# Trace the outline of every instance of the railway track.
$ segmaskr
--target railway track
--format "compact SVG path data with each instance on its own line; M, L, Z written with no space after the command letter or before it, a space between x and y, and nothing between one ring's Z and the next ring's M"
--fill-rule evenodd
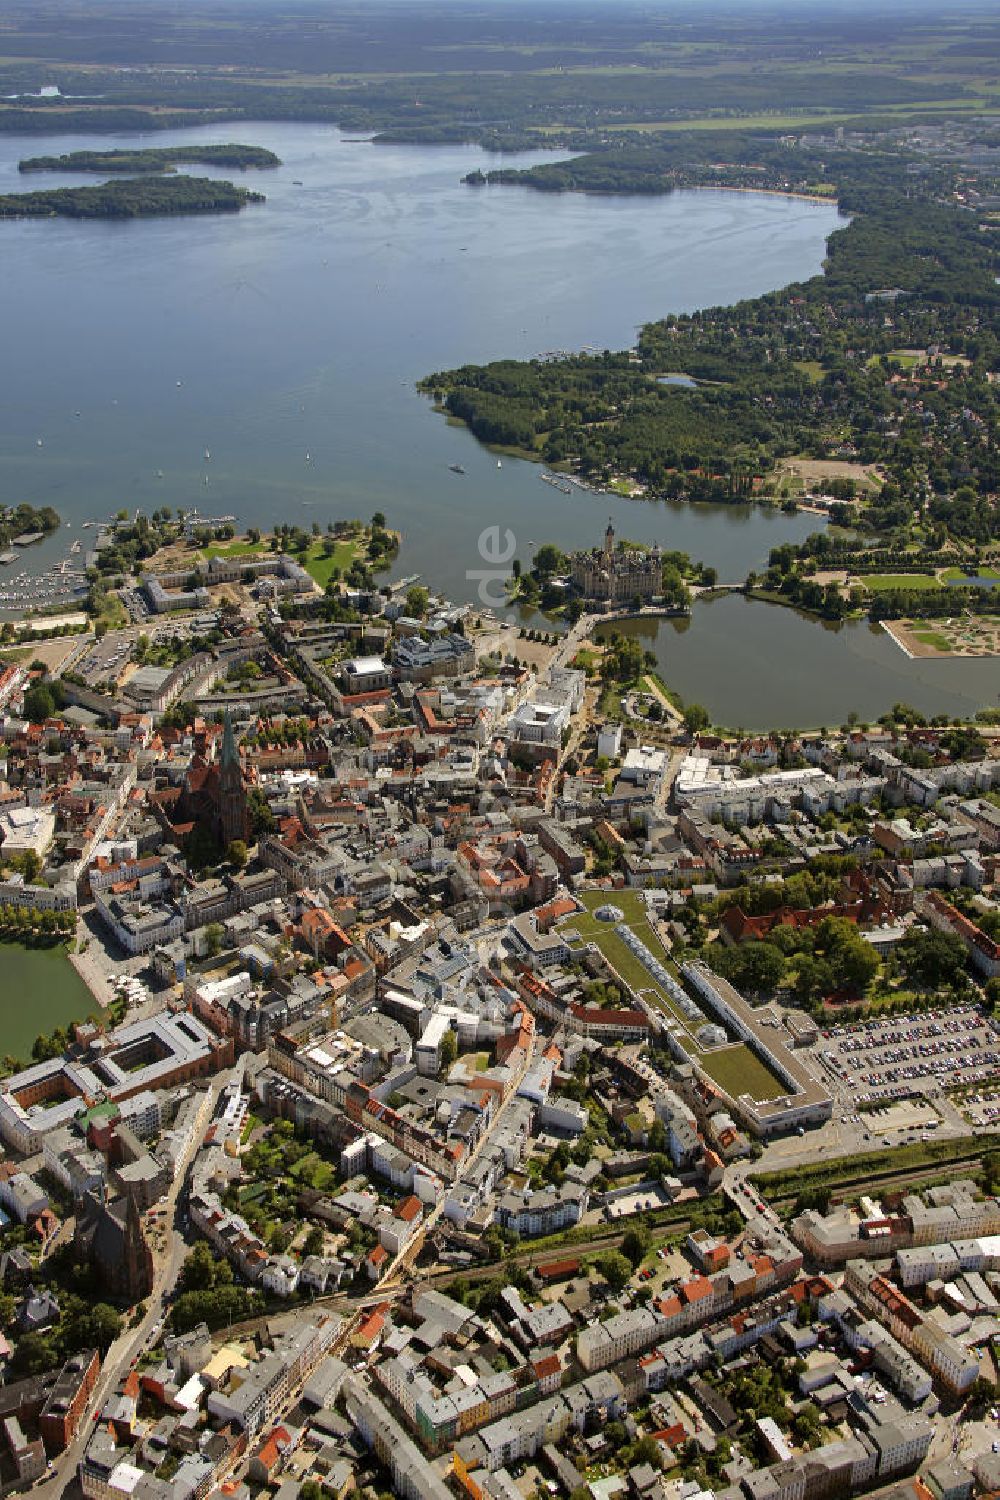
M830 1201L837 1204L867 1185L877 1186L881 1189L916 1187L963 1167L974 1173L979 1170L981 1159L978 1154L969 1154L903 1169L888 1167L883 1170L861 1169L856 1176L840 1178L830 1189ZM787 1193L771 1198L765 1188L759 1188L764 1200L777 1210L791 1208L800 1193ZM806 1180L801 1191L808 1191L812 1185ZM817 1190L827 1184L815 1183Z
M526 1271L553 1261L594 1256L608 1250L619 1249L626 1233L641 1216L632 1216L613 1230L603 1230L585 1241L544 1248L528 1245L493 1261L467 1266L436 1266L418 1272L421 1286L440 1287L460 1279L472 1287L491 1280L515 1266ZM960 1167L974 1172L979 1166L978 1154L963 1154L910 1168L858 1169L857 1175L841 1177L830 1190L830 1202L837 1203L866 1187L882 1190L918 1187ZM363 1293L340 1292L315 1298L311 1305L326 1307L351 1321L381 1303L399 1301L409 1290L415 1273L411 1270L406 1278L398 1278ZM692 1220L683 1218L652 1226L650 1243L654 1248L692 1228ZM226 1337L254 1334L283 1312L280 1307L228 1327ZM780 1214L793 1206L799 1194L791 1192L772 1197L759 1187L764 1202Z

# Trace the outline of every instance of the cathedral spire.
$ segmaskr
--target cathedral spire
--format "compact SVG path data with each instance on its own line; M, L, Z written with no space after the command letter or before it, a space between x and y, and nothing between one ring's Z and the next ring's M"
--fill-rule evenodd
M250 832L250 821L247 795L243 779L243 774L230 715L228 708L224 711L224 728L218 775L218 790L216 807L220 834L223 844L228 846L234 840L247 840Z
M221 768L239 766L239 758L229 708L224 709L223 734L220 762Z

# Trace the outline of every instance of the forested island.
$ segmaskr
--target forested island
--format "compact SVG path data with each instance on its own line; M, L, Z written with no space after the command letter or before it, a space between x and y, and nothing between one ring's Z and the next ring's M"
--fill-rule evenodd
M264 195L235 185L230 182L178 175L148 179L126 179L98 185L0 196L0 218L31 217L113 218L119 219L175 215L238 212L247 204L265 202Z
M114 173L131 175L172 173L178 164L195 164L244 170L271 168L281 165L280 158L267 148L233 143L214 145L192 145L107 151L83 150L55 156L37 156L19 160L18 169L21 173L52 171L90 173Z

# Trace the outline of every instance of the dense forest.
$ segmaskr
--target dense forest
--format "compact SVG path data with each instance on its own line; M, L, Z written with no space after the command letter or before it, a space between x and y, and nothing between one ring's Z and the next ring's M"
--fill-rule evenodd
M0 218L24 217L129 218L189 214L237 212L247 204L265 202L263 195L226 182L180 175L175 177L147 179L125 179L100 185L16 194L0 195Z
M194 12L158 0L65 0L49 8L15 0L5 9L0 129L38 132L82 127L90 131L166 128L189 111L189 124L251 119L328 121L358 132L391 132L396 139L475 139L503 148L544 129L554 137L533 136L534 144L574 144L571 135L704 116L717 122L790 110L839 120L914 117L950 102L972 110L988 106L991 89L976 85L1000 51L1000 18L985 6L944 12L924 5L862 13L857 7L787 9L778 21L766 7L616 3L509 3L488 8L465 0L403 7L380 0L333 7L261 0L253 6L253 24L234 26L229 5L208 0ZM68 98L40 94L40 86L55 82Z
M309 0L258 0L251 9L253 24L234 25L232 8L222 0L206 0L195 10L158 0L63 0L59 6L39 7L34 0L10 0L5 7L4 57L14 63L39 57L121 72L123 92L139 88L132 65L155 61L160 70L260 69L270 78L279 73L351 75L509 73L589 68L633 69L653 77L666 68L715 69L738 58L749 75L777 65L793 69L832 55L838 60L831 73L875 56L881 68L906 78L905 60L920 56L925 76L952 72L991 55L992 30L988 8L907 6L905 28L889 8L788 8L777 23L769 8L642 3L638 0L579 0L571 7L542 0L517 0L487 9L472 0L427 0L417 8L379 0L344 0L335 7L318 7Z
M130 150L91 151L82 150L55 156L40 156L22 159L17 166L21 173L47 171L135 174L172 172L178 163L206 165L240 169L277 167L281 159L270 150L261 147L229 143L217 145L190 145Z

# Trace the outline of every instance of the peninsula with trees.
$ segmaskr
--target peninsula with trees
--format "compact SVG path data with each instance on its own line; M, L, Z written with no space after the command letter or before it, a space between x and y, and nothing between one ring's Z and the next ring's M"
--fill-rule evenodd
M178 164L193 164L243 170L273 168L281 165L280 157L266 148L233 143L215 145L191 144L177 146L134 149L84 150L56 155L30 157L19 160L18 169L21 173L52 171L76 173L111 173L132 175L173 173Z
M1000 588L994 587L1000 475L995 437L1000 417L996 379L998 286L996 236L989 206L997 175L989 165L968 174L978 141L974 129L952 128L955 162L924 148L919 131L857 130L848 138L812 132L792 136L728 130L599 143L566 162L487 174L493 184L517 183L540 191L665 192L697 185L834 197L850 220L830 236L822 274L764 296L648 322L632 349L494 361L429 375L420 385L440 410L465 423L480 440L576 476L588 488L692 502L802 504L841 528L771 554L767 574L747 577L746 592L835 619L866 613L873 620L947 621L960 614L977 619L959 639L920 623L905 649L923 654L994 654L995 634L982 617L1000 615Z
M6 548L15 539L47 535L57 530L61 524L61 516L50 506L37 507L25 502L10 506L0 505L0 547Z

